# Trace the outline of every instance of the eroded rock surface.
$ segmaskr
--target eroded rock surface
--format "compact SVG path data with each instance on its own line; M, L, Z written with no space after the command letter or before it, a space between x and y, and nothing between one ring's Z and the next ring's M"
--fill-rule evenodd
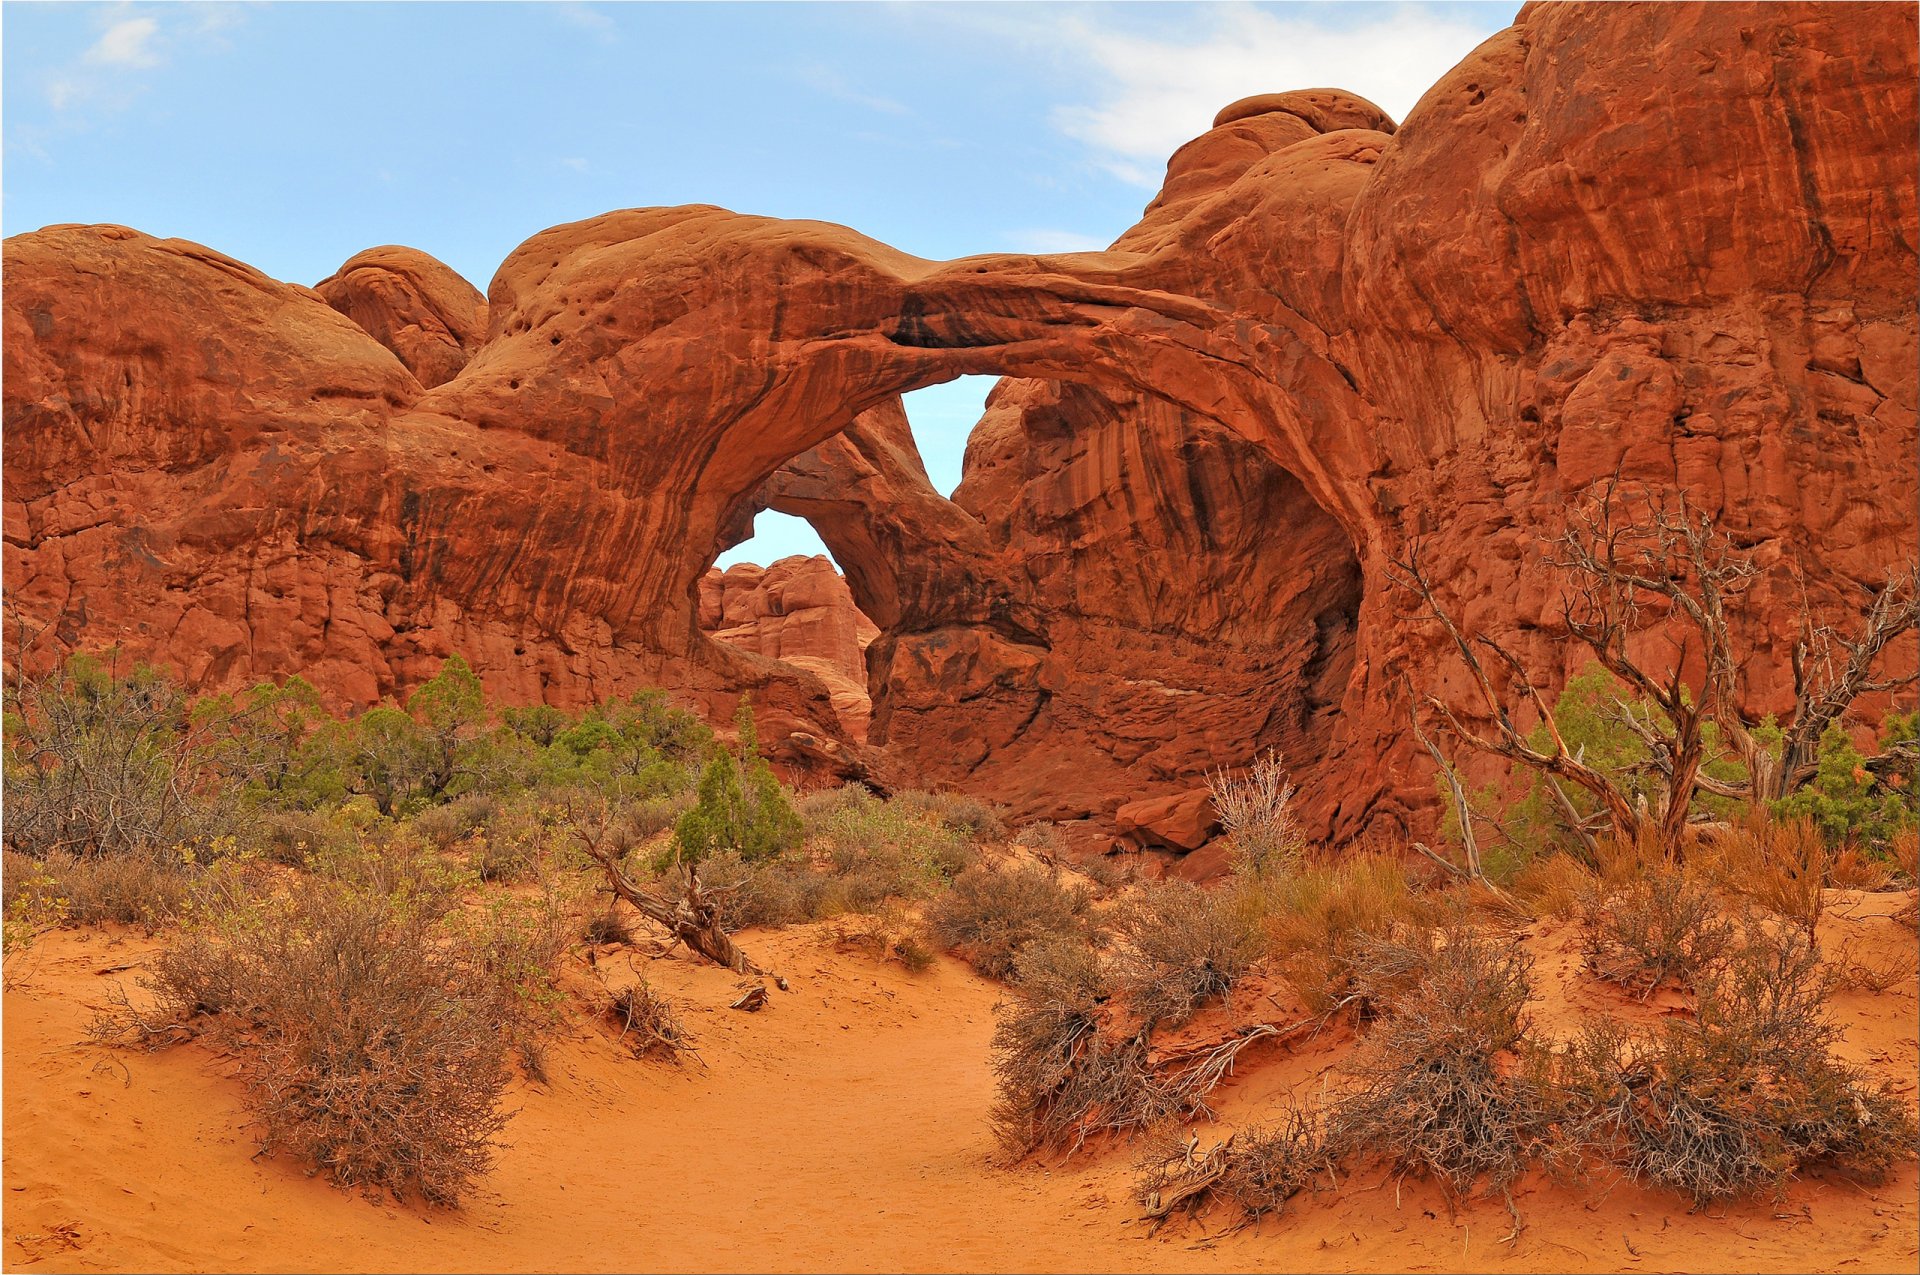
M537 233L502 263L478 311L417 253L374 249L315 291L273 281L210 250L114 227L54 227L6 241L6 584L38 650L117 644L210 687L301 670L351 704L404 690L460 649L502 697L576 703L652 681L721 719L748 692L787 762L849 775L877 765L1063 818L1193 789L1207 769L1286 749L1312 826L1341 840L1424 825L1436 801L1407 729L1406 681L1452 690L1445 651L1389 584L1388 565L1417 541L1465 628L1505 639L1552 679L1576 669L1545 557L1571 503L1614 474L1687 493L1767 563L1800 562L1749 595L1736 626L1758 650L1749 685L1760 707L1778 700L1801 587L1822 619L1856 616L1890 565L1915 553L1915 14L1902 7L1531 5L1431 89L1398 128L1371 104L1330 89L1237 102L1180 153L1143 220L1105 252L924 262L840 227L692 207L619 211ZM851 738L820 676L702 634L700 581L755 508L772 505L815 521L879 632L867 656L871 747ZM952 501L931 491L897 412L901 392L983 371L1002 375Z
M746 563L709 571L700 583L699 622L702 631L721 643L793 665L815 674L828 686L841 727L849 739L865 743L871 706L867 688L865 650L880 631L855 605L846 583L828 558L817 555L785 557L766 568Z

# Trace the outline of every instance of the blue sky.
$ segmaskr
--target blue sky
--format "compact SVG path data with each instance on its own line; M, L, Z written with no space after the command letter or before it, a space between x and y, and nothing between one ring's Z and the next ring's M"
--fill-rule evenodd
M397 4L9 3L0 6L0 131L5 138L0 227L8 235L56 222L112 221L205 243L284 279L314 283L364 246L402 242L438 255L482 287L512 247L543 227L621 207L707 201L748 213L838 221L924 257L1102 247L1140 216L1174 147L1205 129L1218 106L1249 93L1323 85L1351 88L1401 118L1432 81L1513 16L1518 4ZM908 411L937 486L950 491L989 379L970 378L909 396ZM726 558L758 560L820 548L804 524L764 514L755 539Z

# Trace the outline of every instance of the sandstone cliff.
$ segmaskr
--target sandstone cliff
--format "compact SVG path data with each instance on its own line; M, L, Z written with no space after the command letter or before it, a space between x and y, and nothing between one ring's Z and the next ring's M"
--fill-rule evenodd
M1915 17L1907 6L1533 4L1431 89L1397 129L1372 105L1328 89L1237 102L1178 155L1145 218L1107 252L923 262L841 227L692 207L619 211L535 234L503 263L487 291L484 334L471 301L417 253L377 249L315 291L276 282L211 250L114 227L55 227L6 241L6 585L35 650L116 644L213 685L302 670L350 703L400 691L460 649L503 697L574 702L655 681L719 717L749 691L792 761L847 775L878 764L1060 816L1193 788L1198 771L1285 746L1318 824L1339 839L1423 823L1434 797L1408 736L1402 677L1445 688L1445 652L1388 582L1388 563L1417 539L1468 630L1502 637L1552 676L1573 666L1544 554L1570 502L1612 473L1688 492L1768 564L1799 563L1815 610L1842 620L1916 543ZM873 622L871 752L849 739L821 678L702 635L699 582L756 506L813 518ZM898 394L964 373L1004 374L951 502L931 491L898 419ZM1745 600L1756 697L1779 688L1798 585L1782 570Z

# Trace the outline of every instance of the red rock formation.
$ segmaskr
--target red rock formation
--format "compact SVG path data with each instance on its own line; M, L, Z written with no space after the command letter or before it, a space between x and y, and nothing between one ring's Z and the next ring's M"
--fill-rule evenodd
M795 756L847 773L861 766L819 679L702 636L695 597L714 555L761 502L814 517L881 632L869 658L874 741L915 782L946 779L1061 814L1177 791L1271 743L1287 748L1311 815L1338 838L1429 818L1433 792L1407 736L1403 676L1446 690L1446 652L1388 584L1387 564L1417 537L1467 629L1504 637L1544 670L1574 666L1544 558L1569 503L1613 471L1686 490L1771 565L1798 561L1820 614L1844 619L1891 562L1915 553L1915 17L1910 7L1531 5L1432 89L1397 130L1371 105L1328 89L1250 99L1175 156L1163 194L1110 252L922 262L839 227L689 208L622 211L541 232L507 258L489 288L485 341L428 342L472 357L444 383L405 333L433 289L333 281L363 332L315 298L204 249L112 228L55 228L6 242L6 576L16 611L61 644L108 645L177 662L201 685L303 669L360 703L417 681L459 648L502 695L574 702L653 680L721 716L745 688ZM980 371L1005 374L953 502L932 493L891 417L902 391ZM1773 694L1797 595L1783 572L1746 599L1755 697Z
M336 273L314 287L327 303L353 320L398 357L426 388L439 385L457 375L484 338L487 329L486 300L469 282L437 259L415 249L390 245L365 250L350 258Z
M765 568L746 563L709 571L700 581L699 622L702 631L719 642L813 672L830 689L834 709L847 738L865 743L871 705L867 689L865 650L879 631L855 605L846 583L828 558L819 555L786 557Z

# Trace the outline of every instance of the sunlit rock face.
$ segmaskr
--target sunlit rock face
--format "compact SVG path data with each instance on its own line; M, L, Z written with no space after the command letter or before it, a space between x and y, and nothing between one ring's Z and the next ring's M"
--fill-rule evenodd
M1552 683L1577 668L1545 556L1572 503L1612 476L1685 491L1765 563L1800 562L1750 593L1735 623L1758 652L1747 679L1759 702L1779 694L1802 587L1822 618L1856 616L1888 566L1916 551L1915 18L1911 7L1532 5L1431 89L1398 128L1372 105L1330 89L1249 98L1178 154L1144 219L1106 252L925 262L838 226L757 218L708 207L624 210L537 233L504 261L482 301L424 253L374 248L315 289L277 282L212 250L112 226L52 227L5 242L6 586L30 659L113 645L211 688L301 671L341 705L403 693L460 650L502 699L576 704L656 683L719 720L750 693L771 746L790 766L975 790L1038 816L1109 818L1120 803L1190 791L1207 769L1286 749L1314 827L1342 841L1426 824L1434 794L1408 734L1406 685L1451 686L1447 655L1389 582L1387 566L1414 541L1468 631L1502 638ZM878 632L864 652L869 739L849 725L847 690L755 643L719 643L702 630L702 579L763 506L812 519ZM1002 374L950 501L928 485L897 404L904 391L978 372Z

